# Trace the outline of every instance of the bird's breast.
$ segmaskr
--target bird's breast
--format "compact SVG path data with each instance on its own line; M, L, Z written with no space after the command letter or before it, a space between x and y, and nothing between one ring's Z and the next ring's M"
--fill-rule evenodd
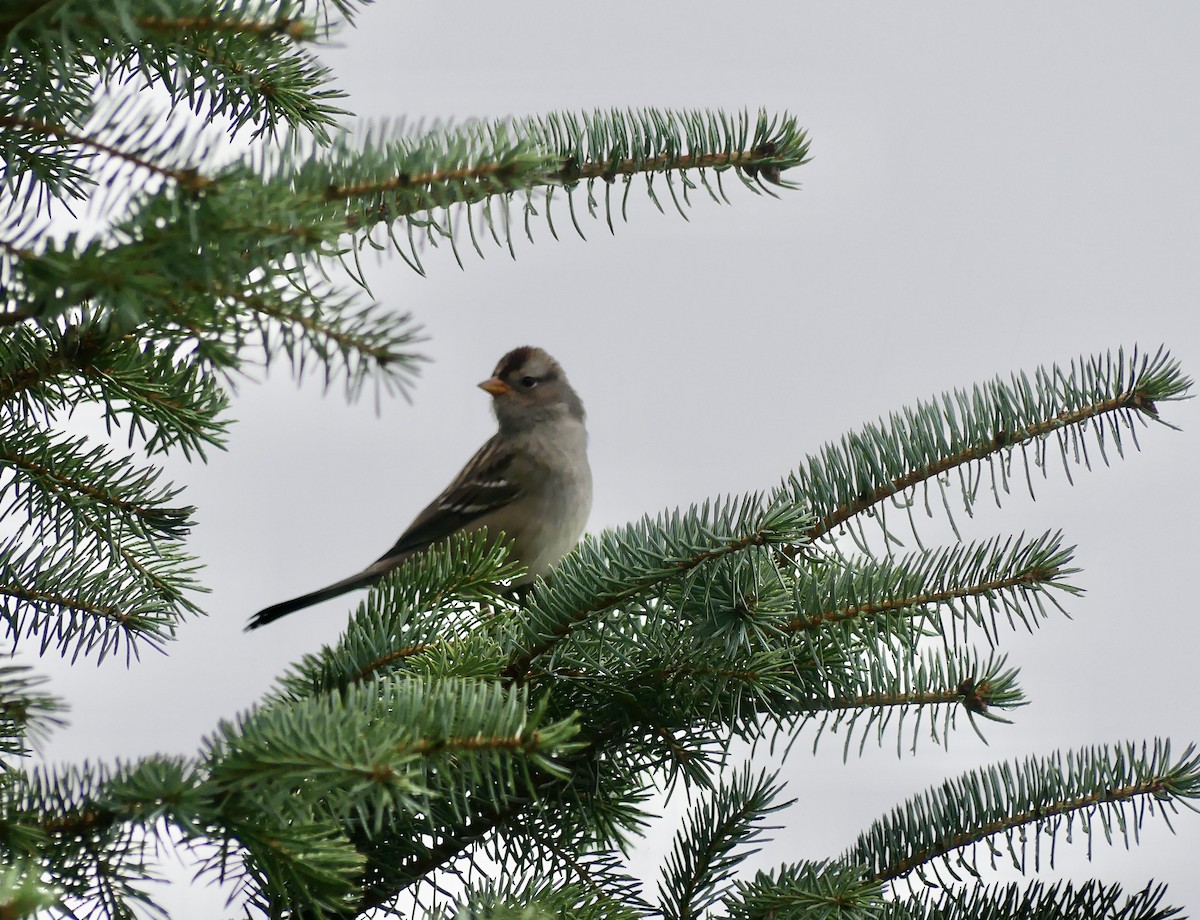
M575 424L551 434L520 452L522 463L514 463L513 478L520 484L522 495L511 507L510 521L496 521L513 541L512 553L528 569L530 577L542 576L576 545L586 525L592 502L592 476L586 457L586 434L581 424Z

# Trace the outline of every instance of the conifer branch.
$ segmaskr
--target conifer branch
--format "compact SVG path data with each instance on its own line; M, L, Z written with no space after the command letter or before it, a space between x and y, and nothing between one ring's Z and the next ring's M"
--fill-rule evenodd
M821 708L844 710L855 709L878 709L963 703L964 691L960 686L943 688L897 693L888 693L880 692L849 697L834 697L821 701ZM977 693L971 692L972 706L982 710L987 707Z
M252 311L282 322L293 324L301 328L308 337L328 340L342 354L356 353L369 357L382 364L394 358L394 352L389 346L378 344L374 337L355 335L352 331L340 328L333 322L310 316L289 313L281 306L273 304L258 296L231 293L226 295Z
M494 831L517 817L535 802L533 798L510 796L499 805L482 802L471 817L470 823L443 834L439 842L428 847L425 852L403 863L383 864L378 861L368 861L368 873L362 884L362 894L357 906L359 913L386 906L403 890L426 878L437 870L451 864Z
M152 877L146 866L146 851L159 844L160 820L168 819L182 830L195 829L194 816L201 807L204 797L197 774L181 759L153 758L112 769L85 765L57 771L40 768L30 772L8 774L0 787L0 811L5 817L0 834L0 842L10 854L26 854L46 884L59 890L65 910L84 908L92 912L100 905L112 913L128 915L131 903L152 904L143 887Z
M705 524L672 521L673 553L657 548L648 529L598 549L582 546L576 570L556 571L554 580L535 591L532 608L542 592L558 588L566 602L553 605L569 624L546 651L547 666L525 669L524 680L568 682L577 690L558 705L590 713L585 731L594 750L640 749L640 770L663 770L667 764L645 746L651 737L660 750L663 738L685 757L689 782L702 782L705 757L691 757L708 743L700 724L747 726L736 707L760 694L763 714L797 720L828 711L825 725L849 722L882 731L890 724L888 712L942 711L948 734L956 711L998 719L995 711L1022 705L1024 700L1002 658L978 664L968 653L943 660L929 653L916 658L896 618L916 605L960 607L982 622L982 609L1007 610L1010 618L1030 623L1028 610L1049 587L1070 591L1071 553L1056 534L914 553L900 560L824 558L810 553L793 571L758 564L789 528L803 533L810 525L802 516L779 525L769 538L754 538L752 498L716 524L699 513ZM758 597L741 615L779 617L778 582L794 607L773 640L778 643L790 634L809 633L818 638L775 650L776 660L723 656L721 666L680 664L703 656L695 647L662 642L671 630L694 641L719 626L698 621L703 609L672 565L688 573L704 570L705 603L736 603L739 590ZM517 804L514 811L483 828L466 819L422 867L432 871L459 857L492 831L503 833L525 811ZM454 624L434 642L414 641L412 634L372 661L408 669L411 660L442 655L462 641ZM771 683L782 674L795 679L805 668L827 681L823 693L772 696ZM650 687L639 672L612 668L623 659L626 640L642 650L641 667L659 690L653 704L639 692ZM603 591L607 571L618 572L638 589L599 611L610 599ZM501 648L519 635L502 615L492 636ZM380 882L378 905L396 895L398 876ZM825 604L810 613L803 602L806 590ZM577 626L570 612L576 591L584 614ZM616 693L611 712L600 702L607 688ZM590 633L603 620L604 639L597 644ZM393 858L399 850L383 848L372 859ZM671 620L657 615L658 604L670 604ZM790 507L777 499L770 512ZM837 573L838 578L821 582L822 573ZM769 629L753 635L767 642ZM692 543L680 536L703 534ZM637 584L638 572L653 576ZM541 628L535 610L532 629Z
M175 169L147 156L106 143L99 138L70 131L63 127L46 123L38 120L0 112L0 127L16 132L51 137L70 145L103 154L174 182L194 193L204 190L212 184L212 180L194 169Z
M447 868L490 840L499 844L501 835L515 835L515 842L507 852L508 862L526 864L532 859L527 845L533 838L545 834L561 838L564 834L581 835L590 850L607 836L599 831L599 823L581 823L580 814L586 801L593 802L603 796L594 762L604 748L604 741L592 740L579 743L563 763L567 778L537 771L528 777L528 792L478 798L472 811L447 814L434 843L423 843L417 835L396 828L386 834L359 838L358 845L368 856L368 868L364 878L360 911L386 906L401 892L423 882L440 869ZM522 824L523 819L543 822L541 835Z
M642 920L651 915L651 908L641 902L635 892L624 893L636 886L627 878L608 873L598 879L589 874L585 881L545 882L533 879L519 886L514 878L490 880L468 890L457 902L449 915L458 918L487 918L491 920L527 920L531 918L569 918L573 920ZM580 861L572 859L581 871L574 874L581 879L592 871ZM555 841L546 841L546 848L562 851L565 859L571 855ZM445 920L442 914L431 914L431 919Z
M1046 573L1033 570L974 584L945 590L893 598L884 601L844 607L793 620L787 626L788 631L804 631L818 629L824 624L871 617L909 610L914 615L920 615L916 609L931 605L937 605L1005 590L1053 583L1054 573Z
M26 585L0 582L0 594L20 604L26 604L40 608L52 607L68 615L83 615L108 619L118 624L127 622L132 618L115 605L98 603L83 596L42 590ZM11 624L18 617L10 615L8 618ZM10 632L16 633L20 630L10 628Z
M977 715L992 721L1008 722L997 713L1028 705L1016 681L1017 671L1004 668L1004 657L979 661L971 651L947 653L945 659L930 651L915 655L900 650L889 657L885 654L872 658L864 654L843 673L832 676L824 694L815 694L802 708L819 717L814 749L826 731L845 729L844 755L850 755L856 729L861 728L859 748L860 752L873 733L880 746L895 720L897 756L903 753L905 718L913 720L911 747L914 751L923 721L934 742L947 747L960 710L966 712L978 736L983 737L974 719Z
M466 673L494 677L500 666L500 653L491 636L480 636L478 607L490 607L495 618L520 614L498 587L518 573L520 568L507 561L507 545L490 543L486 531L459 535L410 558L381 581L361 603L338 643L306 656L280 679L279 688L271 698L294 700L340 692L345 688L384 678L407 665L413 657L438 653L461 656ZM451 656L439 673L455 673Z
M0 402L12 401L16 418L35 415L38 407L75 405L84 400L102 404L107 424L119 428L121 416L127 416L131 444L136 433L143 435L148 454L178 446L187 456L194 452L203 455L206 445L221 446L226 423L220 418L229 397L197 363L178 361L172 350L149 347L130 336L116 337L94 322L57 329L50 327L12 329L7 340L12 352L0 355ZM32 429L23 424L14 425L24 442L33 438ZM38 452L49 449L37 441L28 448ZM93 453L91 460L98 460L107 455L104 448ZM106 475L103 466L96 473ZM81 451L82 440L75 447Z
M285 36L296 41L313 40L318 34L312 23L285 16L281 16L270 19L250 20L209 16L169 17L160 16L141 16L132 21L138 29L160 32L176 33L190 37L198 32L222 33L227 32L256 36ZM78 21L86 25L100 25L97 21L82 16Z
M85 373L106 347L108 339L100 329L94 326L70 326L56 336L52 330L24 328L14 330L5 337L8 355L0 355L0 403L7 402L28 391L39 390L34 399L62 402L47 386L54 379L68 375Z
M90 448L86 439L59 436L17 424L5 430L6 444L0 451L0 471L6 467L11 475L5 478L18 486L0 517L22 512L31 526L46 526L37 522L49 522L56 531L77 534L82 530L92 530L105 545L131 535L148 539L180 540L190 528L193 507L171 505L181 492L177 487L159 484L160 470L150 467L135 467L129 456L115 456L106 444Z
M321 366L326 388L331 385L334 373L344 375L347 397L354 398L372 374L388 386L397 385L402 392L407 389L423 360L409 349L423 338L420 329L414 325L410 315L381 309L375 304L355 306L355 298L337 295L323 288L298 292L277 288L250 293L225 291L218 288L216 293L243 308L239 313L250 313L268 363L280 352L289 360L294 377L302 377L309 363ZM230 364L238 361L237 354L229 355ZM241 314L233 317L235 322L245 322Z
M997 635L996 610L1004 610L1011 626L1018 621L1029 629L1036 625L1042 597L1057 605L1051 590L1073 595L1080 591L1066 580L1079 572L1072 565L1074 548L1062 546L1062 533L1046 533L1034 539L1002 538L913 553L896 560L863 558L814 559L796 582L796 616L781 627L786 633L819 630L837 623L868 623L871 619L899 615L928 621L931 607L945 606L962 611L962 618L979 624L992 639ZM1031 601L1039 605L1031 610Z
M247 907L267 916L281 916L281 905L302 906L295 915L304 916L304 909L321 918L346 916L356 894L356 880L365 861L339 829L328 823L297 817L284 824L263 824L260 816L251 808L248 813L224 816L224 830L240 850L241 866L235 877ZM222 854L210 860L210 872L229 882L228 855Z
M32 747L43 741L52 729L66 724L61 714L67 709L63 701L43 691L46 678L33 675L28 667L14 664L0 664L0 770L9 770L12 766L5 761L9 756L23 757L29 754Z
M524 650L512 659L502 674L506 681L520 681L536 658L548 652L585 622L672 579L682 578L703 565L752 548L790 542L807 520L802 510L777 504L765 505L759 496L749 496L736 503L705 503L702 507L649 519L593 538L588 537L557 566L553 582L538 581L515 639Z
M709 910L726 892L729 882L740 863L755 851L745 849L759 841L767 829L762 824L766 817L787 805L774 803L779 793L774 774L753 775L747 767L729 783L719 786L689 810L685 825L677 834L659 886L661 913L665 920L696 920L709 915Z
M309 199L343 204L345 227L360 234L360 244L384 245L370 236L373 226L387 224L387 237L414 270L423 271L413 234L433 245L447 239L461 265L456 238L466 233L478 254L484 255L471 215L473 206L495 242L513 254L509 203L516 194L525 196L524 221L526 235L532 239L533 192L544 188L548 229L557 237L551 212L556 190L564 190L574 227L581 234L571 190L581 185L587 189L587 213L599 217L600 207L592 191L595 182L604 183L604 216L611 231L614 227L611 189L618 180L625 184L624 214L632 178L645 177L648 195L657 206L653 178L663 176L682 215L698 180L715 202L729 201L720 185L720 173L731 170L752 190L767 190L767 184L788 188L782 171L807 162L808 140L791 116L772 118L761 112L754 119L745 111L734 117L711 113L641 110L566 114L476 123L390 139L371 131L356 145L347 136L334 144L330 163L295 152L269 167L288 177L289 187L302 187ZM675 176L684 184L682 196L675 194ZM499 207L493 212L490 199L498 199Z
M0 548L0 606L7 632L14 641L21 637L36 637L43 654L50 646L71 657L97 652L100 660L118 649L123 638L131 654L140 640L156 647L173 633L182 611L197 609L179 594L184 589L196 590L187 556L164 553L161 546L152 569L145 565L146 547L134 541L129 555L135 564L123 564L106 556L102 548L81 543L47 552L37 543L23 547L18 535Z
M1192 383L1163 349L1148 357L1135 348L1127 359L1123 349L1102 359L1081 359L1065 371L1057 367L1037 369L1032 379L1016 374L1009 385L997 379L970 392L959 391L892 416L889 425L868 425L860 432L844 437L840 445L828 445L780 489L781 493L810 504L817 519L806 535L814 543L865 511L957 469L978 464L997 455L1010 455L1017 446L1037 445L1038 464L1045 470L1044 455L1046 438L1056 434L1068 474L1068 447L1073 448L1075 462L1091 464L1086 448L1088 438L1094 441L1103 461L1107 464L1106 438L1122 453L1122 426L1135 438L1133 420L1159 420L1157 406L1163 402L1187 398ZM1009 488L1009 474L1005 466L993 470L993 493L999 503L999 492ZM964 484L963 501L969 510L975 499L978 483ZM797 557L802 549L793 546L788 553ZM1085 430L1084 423L1097 422Z
M1166 920L1182 917L1182 910L1162 904L1166 895L1166 885L1152 883L1142 890L1127 895L1120 884L1089 880L1077 885L1069 880L1048 883L1033 879L1027 886L1016 883L983 886L973 889L921 890L907 898L889 900L883 905L880 920L1010 920L1016 918L1052 918L1056 920Z
M872 878L887 882L940 860L948 865L952 853L973 867L972 848L991 837L1003 837L1009 850L1023 861L1027 846L1021 827L1038 823L1043 833L1056 835L1077 813L1087 817L1083 824L1090 844L1097 825L1108 839L1114 831L1136 834L1141 821L1128 821L1125 816L1136 800L1145 799L1162 809L1189 806L1200 797L1200 757L1192 746L1172 761L1169 743L1158 741L1139 752L1135 746L1087 749L1061 757L1057 755L971 772L925 793L876 823L859 838L847 857L871 868Z
M883 905L882 884L870 878L857 866L843 862L825 861L786 865L772 873L758 872L751 881L737 880L733 893L725 898L724 906L730 920L776 920L783 917L799 917L829 920L850 916L870 916Z
M613 854L601 854L589 853L584 857L579 856L568 847L577 841L560 841L546 833L539 833L537 829L523 828L534 844L567 869L570 876L578 879L578 884L592 899L605 903L614 916L620 916L623 910L632 914L631 920L639 920L643 915L622 904L614 894L614 887L629 889L638 887L638 883L627 875L612 871L616 861ZM558 885L559 889L568 887L568 885Z
M157 477L158 471L144 471L137 480L125 479L95 484L65 474L57 464L50 466L0 446L0 467L5 465L24 474L21 478L32 484L51 501L70 507L79 505L79 501L68 496L76 495L87 505L95 507L103 514L111 513L144 537L156 534L176 538L190 526L191 507L164 507L162 502L178 495L178 490L161 492L153 496L146 493L129 499L131 488L140 490L151 485ZM26 491L19 500L27 504L33 501L31 492ZM97 464L90 472L108 472L101 465Z
M63 892L44 883L40 869L29 858L11 857L0 860L0 909L8 920L20 920L27 917L35 917L59 904Z
M296 789L321 790L322 808L337 816L355 816L378 833L395 820L405 824L440 800L460 814L469 814L482 790L492 788L496 799L526 793L531 771L560 779L565 775L558 759L579 747L569 740L577 733L574 718L548 719L545 706L530 707L526 692L505 690L495 684L409 679L346 689L338 696L279 703L221 727L207 754L216 786L238 794L252 793L267 811L276 810L282 819L310 799L297 800ZM390 716L399 711L407 714L403 723ZM524 775L513 767L516 760L526 765Z
M328 74L301 45L328 32L320 23L331 6L347 19L355 4L344 0L319 4L314 16L310 4L288 0L272 3L274 14L258 15L264 7L253 2L215 5L205 0L182 0L173 5L169 16L152 0L126 0L111 9L92 5L85 16L60 14L63 3L29 4L0 18L10 56L45 61L45 73L12 88L25 102L39 105L55 84L71 89L80 86L84 72L99 73L114 81L133 74L146 85L164 84L172 94L187 98L198 111L205 104L209 118L228 115L238 127L253 123L259 133L270 133L281 123L323 134L342 112L330 104L342 94L328 88Z
M859 643L857 654L850 654L838 668L825 668L826 684L798 702L796 721L803 723L810 716L817 716L814 748L826 732L845 730L844 753L849 756L856 729L861 728L859 751L873 735L881 746L889 729L895 728L897 755L902 753L905 719L913 719L911 749L915 749L919 732L924 722L934 742L946 746L961 711L966 713L977 734L982 738L975 716L996 722L1008 722L1001 714L1028 704L1017 682L1018 671L1006 667L1006 657L991 655L983 661L970 649L929 650L918 652L905 641L888 644L889 630L884 629L877 641Z

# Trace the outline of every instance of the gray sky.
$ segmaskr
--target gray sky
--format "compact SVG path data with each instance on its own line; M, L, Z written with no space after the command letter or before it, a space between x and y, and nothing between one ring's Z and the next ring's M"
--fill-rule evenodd
M1200 11L1191 3L823 4L792 1L738 7L614 2L599 7L530 1L510 9L388 2L367 10L327 58L360 117L462 118L634 106L791 110L811 132L813 161L791 174L804 188L771 201L730 184L732 208L703 201L688 216L661 215L636 191L633 219L612 235L597 221L585 242L535 225L536 245L518 239L515 262L499 249L459 270L448 251L429 254L425 279L391 256L368 269L374 295L425 324L431 358L412 400L352 405L276 374L266 384L241 387L229 449L205 466L172 465L201 521L193 546L207 565L209 617L186 625L169 657L151 655L127 671L117 662L52 671L73 706L73 726L56 737L49 754L65 761L193 750L215 723L253 704L290 662L336 637L350 603L330 602L247 637L240 629L255 609L337 579L377 557L492 431L486 396L474 388L507 348L542 344L562 362L588 407L596 497L590 530L723 493L770 487L823 443L888 411L959 385L1121 346L1166 344L1192 376L1200 373L1200 174L1194 162L1200 146ZM1158 426L1141 434L1142 452L1068 482L1057 468L1032 500L1021 494L965 523L966 536L1063 529L1084 571L1076 581L1088 591L1036 633L1001 635L1031 702L1009 726L988 726L986 746L964 727L945 750L923 738L916 755L896 758L894 737L843 764L839 738L796 744L784 768L797 801L758 866L835 855L877 816L941 779L978 765L1079 746L1168 736L1181 748L1200 737L1193 672L1199 629L1188 582L1198 549L1200 420L1193 402L1164 408L1182 434ZM1096 846L1090 867L1082 844L1059 846L1057 875L1122 881L1135 891L1152 878L1171 883L1171 902L1200 910L1200 817L1184 813L1174 836L1160 820L1148 820L1137 848ZM179 917L210 916L213 894L179 886L169 899ZM674 826L654 830L641 863L657 860ZM935 522L924 532L935 543L947 533Z

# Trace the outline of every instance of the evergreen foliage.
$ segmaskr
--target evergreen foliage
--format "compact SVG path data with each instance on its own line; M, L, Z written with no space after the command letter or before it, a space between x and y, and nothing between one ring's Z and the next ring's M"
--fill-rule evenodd
M1173 917L1160 885L1129 895L1113 885L979 885L999 855L1025 871L1074 826L1135 840L1146 817L1192 806L1200 795L1200 757L1162 742L1104 747L976 769L882 816L847 853L744 878L740 866L782 807L777 777L725 771L731 744L841 728L851 742L916 742L923 724L941 745L964 718L978 731L1025 704L1017 673L993 648L1011 628L1033 629L1074 593L1072 551L1058 532L928 547L919 533L929 516L970 514L981 497L999 503L1060 461L1067 475L1113 459L1192 384L1167 353L1133 349L998 379L902 410L821 449L768 493L704 503L589 537L525 597L505 589L517 570L481 535L462 537L409 560L365 597L339 641L300 660L257 707L218 726L194 755L46 770L30 757L40 738L62 721L62 707L24 665L0 665L0 915L126 916L149 907L155 847L181 847L202 871L235 880L250 912L272 917L350 917L408 898L415 916L493 918ZM515 252L513 233L601 218L611 230L635 186L684 213L697 195L724 202L730 180L771 195L807 157L807 138L791 116L652 111L565 113L413 131L380 125L352 134L311 47L355 12L350 0L54 0L16 0L1 9L0 148L4 157L0 329L0 606L10 639L76 659L168 646L183 618L200 610L199 566L185 546L195 515L154 463L168 451L199 459L222 442L231 385L254 364L285 358L296 377L312 369L356 398L367 384L404 389L420 363L414 322L368 301L358 253L388 247L420 272L420 242ZM662 787L694 796L653 899L631 875L628 856L648 821L645 799ZM111 434L106 444L61 430L65 415L93 405ZM896 554L895 518L915 536L916 551Z

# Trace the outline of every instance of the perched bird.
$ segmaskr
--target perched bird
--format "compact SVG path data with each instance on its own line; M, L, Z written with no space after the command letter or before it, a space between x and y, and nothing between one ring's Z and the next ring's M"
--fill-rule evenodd
M527 346L514 349L500 360L490 378L478 385L492 396L499 431L481 447L449 485L415 520L383 556L359 573L321 589L261 610L252 617L246 629L255 629L292 612L376 582L412 554L457 533L486 528L490 535L504 534L511 542L511 556L527 568L526 582L543 575L578 542L591 507L592 481L587 457L584 407L557 362L542 349Z

